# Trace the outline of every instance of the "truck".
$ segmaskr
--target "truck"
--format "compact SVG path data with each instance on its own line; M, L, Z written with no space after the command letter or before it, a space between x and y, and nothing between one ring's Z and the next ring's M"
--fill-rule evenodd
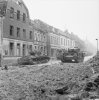
M61 60L63 63L68 62L79 63L84 61L85 53L78 48L71 48L73 49L69 49L68 51L62 53L61 58Z

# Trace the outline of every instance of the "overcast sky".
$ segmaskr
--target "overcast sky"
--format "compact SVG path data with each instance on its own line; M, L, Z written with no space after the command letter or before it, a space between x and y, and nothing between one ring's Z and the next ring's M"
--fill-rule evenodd
M96 40L94 39L98 38L99 40L99 0L23 0L25 3L28 9L30 14L30 18L34 20L35 19L39 19L50 25L51 25L62 30L62 31L67 30L70 32L72 32L80 37L81 39L86 40L86 38L92 43L96 46Z

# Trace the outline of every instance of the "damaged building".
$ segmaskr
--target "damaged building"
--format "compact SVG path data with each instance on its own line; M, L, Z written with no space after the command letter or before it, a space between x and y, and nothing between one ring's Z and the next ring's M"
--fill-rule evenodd
M57 50L61 49L65 49L68 50L68 48L74 48L75 46L75 41L71 38L65 35L67 34L63 32L58 29L54 28L51 28L51 31L44 31L41 26L41 28L35 27L34 21L30 19L29 13L28 9L22 0L1 0L0 3L0 39L0 44L1 48L0 50L3 55L3 57L18 57L25 56L29 54L29 52L36 50L37 51L41 51L42 53L43 54L51 56L55 56L57 52Z

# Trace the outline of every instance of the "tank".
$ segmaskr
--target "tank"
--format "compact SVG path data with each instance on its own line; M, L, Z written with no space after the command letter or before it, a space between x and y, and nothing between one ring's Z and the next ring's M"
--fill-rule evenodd
M63 53L61 59L62 62L72 62L76 63L83 62L84 61L84 57L85 55L83 51L79 51L81 50L78 48L72 48L74 49L69 49L68 51Z

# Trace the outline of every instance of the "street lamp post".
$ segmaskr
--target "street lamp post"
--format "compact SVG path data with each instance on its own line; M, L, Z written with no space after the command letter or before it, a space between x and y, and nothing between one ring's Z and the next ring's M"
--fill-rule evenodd
M97 55L98 53L98 39L96 39L97 43Z

